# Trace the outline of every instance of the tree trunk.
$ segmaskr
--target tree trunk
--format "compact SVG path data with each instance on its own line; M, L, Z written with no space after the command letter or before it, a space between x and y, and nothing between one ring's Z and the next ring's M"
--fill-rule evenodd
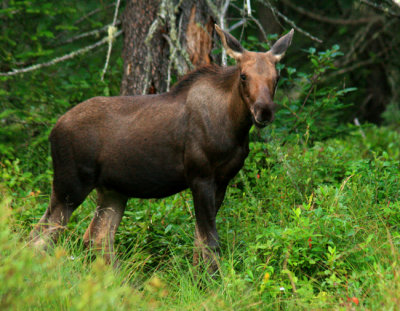
M214 46L213 40L214 24L217 19L208 5L206 0L193 1L183 0L178 8L178 0L129 0L125 9L123 20L124 42L123 56L124 62L124 71L121 88L121 95L128 95L160 93L168 89L172 76L176 77L199 65L208 64L212 61L211 51ZM220 1L216 1L216 7L220 9Z

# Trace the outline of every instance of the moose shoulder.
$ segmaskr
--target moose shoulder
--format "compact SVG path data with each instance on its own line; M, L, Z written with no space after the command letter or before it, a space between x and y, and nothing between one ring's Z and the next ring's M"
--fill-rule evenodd
M98 206L90 225L84 236L85 244L98 249L105 247L105 260L112 261L114 236L122 217L128 197L159 198L171 195L188 188L192 191L196 220L194 264L198 262L200 256L209 263L211 272L216 269L215 254L218 250L218 238L215 219L224 198L227 185L241 168L248 153L248 134L252 124L262 127L273 121L275 105L273 99L278 77L275 65L282 57L292 40L293 30L278 40L268 52L258 53L245 50L236 39L216 26L216 30L228 55L237 60L237 65L230 67L209 66L200 68L184 77L170 92L157 95L138 96L98 97L90 99L76 106L60 118L51 133L50 137L54 174L50 205L31 233L32 242L38 247L45 247L52 241L56 240L60 231L67 223L71 215L94 188L98 194Z

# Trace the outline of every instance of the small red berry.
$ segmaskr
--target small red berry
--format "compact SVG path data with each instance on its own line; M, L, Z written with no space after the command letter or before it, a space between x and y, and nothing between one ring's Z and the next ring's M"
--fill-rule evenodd
M353 296L351 299L351 301L357 305L359 305L359 299L358 298Z

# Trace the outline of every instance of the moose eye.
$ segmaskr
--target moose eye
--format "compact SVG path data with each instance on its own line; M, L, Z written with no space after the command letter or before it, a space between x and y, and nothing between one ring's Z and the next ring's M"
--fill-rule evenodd
M247 77L245 74L240 74L240 79L243 81L245 81Z

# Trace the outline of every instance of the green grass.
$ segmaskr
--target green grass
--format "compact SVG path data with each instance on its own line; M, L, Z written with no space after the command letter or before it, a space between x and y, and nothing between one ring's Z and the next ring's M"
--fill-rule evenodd
M50 174L45 171L41 177L30 175L17 160L2 164L3 183L0 222L0 310L255 310L302 310L338 309L396 310L400 302L400 229L400 135L395 131L385 128L366 128L366 139L356 130L346 137L331 139L308 146L300 140L283 145L277 140L260 141L251 143L251 153L243 170L231 184L218 218L218 228L221 240L220 274L213 280L199 268L191 267L194 224L192 200L189 191L163 200L131 200L118 232L116 245L121 267L114 269L105 265L101 259L91 260L90 251L83 249L81 238L88 225L95 206L94 194L76 211L67 230L53 250L45 254L36 253L26 242L29 230L45 210L48 199L48 186L38 189L44 179L49 182Z

